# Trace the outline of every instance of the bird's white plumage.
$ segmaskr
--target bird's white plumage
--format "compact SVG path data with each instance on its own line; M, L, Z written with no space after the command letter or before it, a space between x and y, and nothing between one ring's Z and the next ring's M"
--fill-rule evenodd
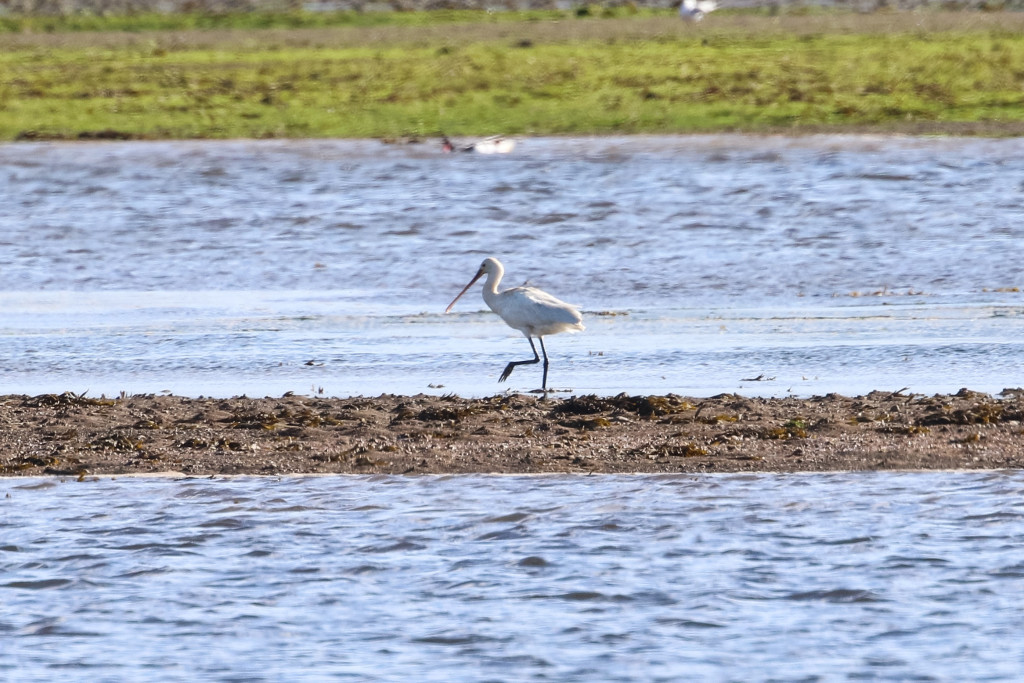
M528 336L541 337L566 331L570 332L583 331L582 317L577 308L537 288L526 286L497 291L505 270L499 260L487 257L474 277L445 310L449 312L458 299L483 275L488 275L483 288L483 299L490 309L497 314L511 327Z
M576 308L539 289L531 287L517 287L498 292L489 289L490 278L484 288L483 297L488 306L496 313L511 327L529 336L541 337L562 332L574 332L583 330L582 317Z
M515 148L516 144L515 140L498 135L486 138L473 143L465 144L457 148L454 143L445 136L442 141L442 149L446 152L453 152L457 150L465 152L474 152L482 154L504 154L511 153Z
M478 153L485 154L504 154L512 152L515 147L515 140L499 136L492 136L492 137L481 140L472 145L472 150Z
M679 10L680 17L688 21L699 21L703 19L704 15L713 11L718 8L718 3L714 0L682 0Z

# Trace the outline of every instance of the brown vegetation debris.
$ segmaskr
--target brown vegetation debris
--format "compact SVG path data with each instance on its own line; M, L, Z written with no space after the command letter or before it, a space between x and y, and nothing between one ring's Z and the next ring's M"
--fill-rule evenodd
M174 471L189 474L381 473L390 474L460 473L820 471L886 469L1014 468L1024 467L1024 392L1006 391L999 398L971 391L928 397L897 391L849 397L833 394L808 398L753 398L727 394L702 399L677 396L577 396L549 399L509 394L474 400L451 396L385 396L332 399L305 397L209 399L146 395L96 399L73 393L0 397L0 475L120 474Z

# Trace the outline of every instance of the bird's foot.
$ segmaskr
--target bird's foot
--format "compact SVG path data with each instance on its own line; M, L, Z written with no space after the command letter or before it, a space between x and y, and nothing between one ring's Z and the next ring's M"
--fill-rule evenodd
M515 368L515 363L511 361L506 367L500 376L498 382L505 382L512 373Z

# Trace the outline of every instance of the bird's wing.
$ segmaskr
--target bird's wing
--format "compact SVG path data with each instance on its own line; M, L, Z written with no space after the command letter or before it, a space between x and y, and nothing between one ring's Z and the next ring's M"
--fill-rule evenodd
M538 288L530 286L524 286L513 289L519 290L530 300L540 304L564 307L574 309L579 307L569 304Z
M517 287L501 293L509 297L514 297L519 304L511 314L529 324L540 324L544 325L562 323L570 325L577 324L583 320L576 306L567 303L539 289L532 287Z

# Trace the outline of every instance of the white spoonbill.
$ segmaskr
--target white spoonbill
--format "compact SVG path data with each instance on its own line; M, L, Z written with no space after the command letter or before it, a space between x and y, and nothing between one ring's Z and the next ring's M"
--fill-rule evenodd
M701 21L706 14L711 12L718 8L718 3L714 0L682 0L679 10L680 17L685 20L694 22Z
M562 301L539 289L526 286L507 289L499 292L497 288L504 274L504 268L496 258L486 258L473 278L448 306L445 312L449 312L461 296L466 293L481 276L487 275L483 290L483 299L490 309L501 317L507 325L523 333L527 338L534 353L534 359L509 362L499 378L499 382L504 382L518 365L535 364L541 361L533 342L533 337L539 339L544 358L542 388L545 393L549 362L543 340L544 336L564 332L584 331L581 314L575 307Z

